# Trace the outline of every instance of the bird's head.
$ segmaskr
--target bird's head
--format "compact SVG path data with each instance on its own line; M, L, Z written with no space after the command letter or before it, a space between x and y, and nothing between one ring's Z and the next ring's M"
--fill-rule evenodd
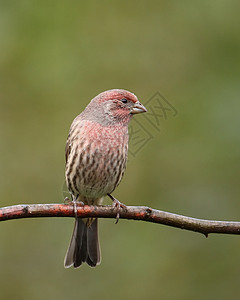
M136 96L132 93L128 91L120 89L114 89L105 91L96 96L90 103L86 109L87 113L94 113L95 118L97 118L97 121L100 120L102 124L106 124L107 125L119 123L127 125L130 120L134 114L142 113L147 111L145 107L141 104Z

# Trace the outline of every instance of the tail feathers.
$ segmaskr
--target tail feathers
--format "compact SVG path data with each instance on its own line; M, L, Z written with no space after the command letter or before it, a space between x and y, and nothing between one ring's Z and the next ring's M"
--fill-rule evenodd
M87 243L87 261L86 259L87 264L93 267L100 263L101 258L100 251L98 236L98 221L96 218L91 225L91 226L87 228L87 239L86 237Z
M85 222L80 218L76 219L73 233L71 241L65 257L64 263L65 269L73 265L75 269L79 267L83 264L81 263L87 262L88 266L94 267L100 263L101 259L99 243L98 236L98 221L99 220L95 219L90 226L87 226Z

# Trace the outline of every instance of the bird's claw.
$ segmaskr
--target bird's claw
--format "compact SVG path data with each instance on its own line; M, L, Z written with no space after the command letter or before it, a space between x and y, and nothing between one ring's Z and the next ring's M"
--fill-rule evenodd
M121 208L125 209L128 207L126 205L122 203L118 200L115 198L114 197L112 206L114 206L114 208L120 209Z
M73 205L74 215L75 213L75 218L77 218L77 206L82 206L80 207L84 206L84 203L82 201L70 200L67 196L64 200L64 204L69 205L73 204L71 205Z
M120 216L120 212L121 208L125 208L126 210L126 205L123 204L116 199L113 201L112 207L113 206L117 211L117 212L115 224L117 224L119 220Z
M77 215L77 208L78 206L83 207L84 205L85 204L81 201L75 202L77 201L72 201L73 206L75 215L75 218L79 217Z
M115 224L117 224L119 220L120 216L120 212L121 208L126 210L127 206L122 203L111 195L109 193L108 195L111 199L113 202L112 204L113 208L117 210L116 220Z

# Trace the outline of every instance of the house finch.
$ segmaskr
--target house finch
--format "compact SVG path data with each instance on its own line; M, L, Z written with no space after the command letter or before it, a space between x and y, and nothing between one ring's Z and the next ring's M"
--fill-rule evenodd
M101 205L104 196L108 195L118 207L121 205L111 194L119 184L125 171L127 158L128 146L128 124L134 114L146 112L146 108L140 103L135 95L129 91L118 89L114 89L103 92L94 98L92 100L81 114L76 117L71 125L66 145L66 183L75 205L79 202L85 205ZM101 257L98 236L98 226L97 219L89 218L76 218L75 225L71 241L65 257L64 266L69 267L73 265L76 269L84 262L93 267L100 263Z

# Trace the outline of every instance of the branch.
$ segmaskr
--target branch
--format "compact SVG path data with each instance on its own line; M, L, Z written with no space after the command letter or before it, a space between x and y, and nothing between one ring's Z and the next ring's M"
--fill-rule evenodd
M193 218L166 212L142 206L129 206L120 210L120 218L125 219L139 220L166 225L169 226L197 232L204 234L206 237L210 233L235 234L240 234L240 222L206 220ZM21 205L17 205L0 208L0 221L23 218L48 217L75 217L73 205L59 204L31 204L29 205L23 204ZM85 206L77 206L77 216L84 218L88 217L107 218L116 218L117 212L113 206Z

